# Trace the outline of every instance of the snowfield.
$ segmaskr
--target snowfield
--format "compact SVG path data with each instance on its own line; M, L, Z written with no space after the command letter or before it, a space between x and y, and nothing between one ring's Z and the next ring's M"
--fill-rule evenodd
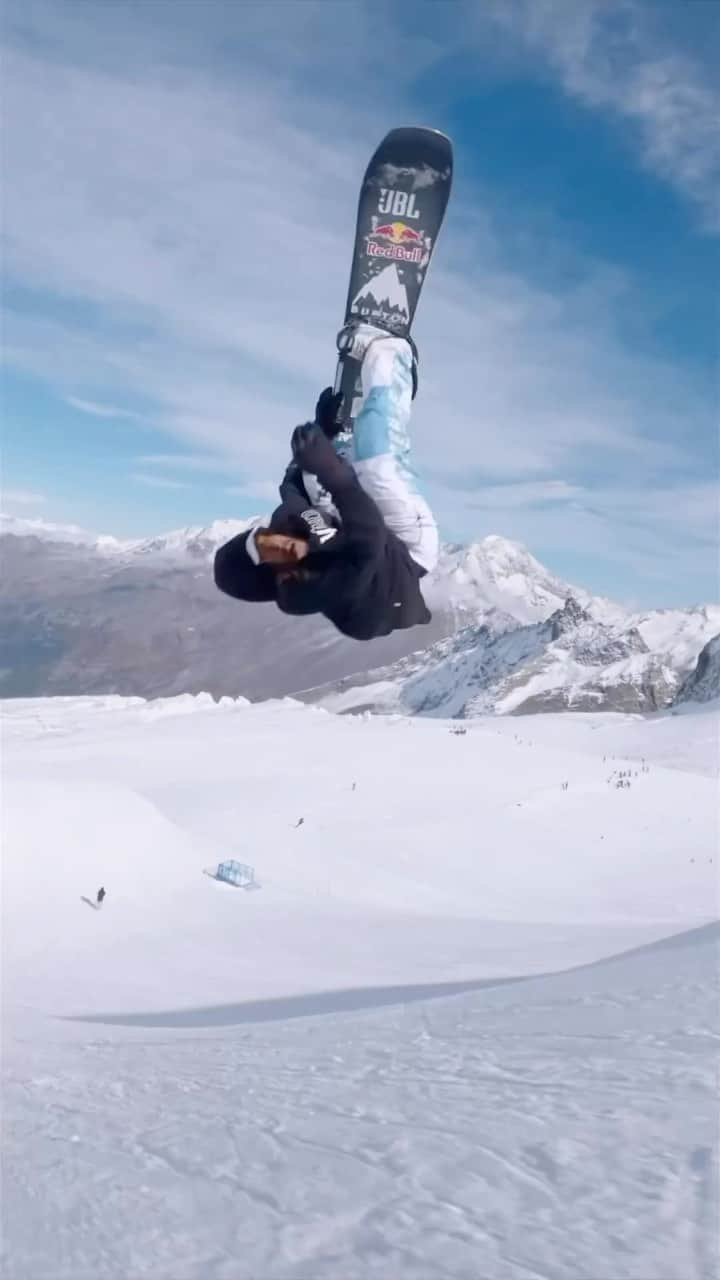
M260 704L188 696L151 702L113 697L28 700L3 703L4 1280L437 1280L710 1280L717 1275L718 708L713 703L675 715L541 714L524 721L481 717L462 725L437 719L336 715L289 700ZM254 865L258 889L232 889L202 873L228 857ZM108 895L100 911L93 904L101 883Z

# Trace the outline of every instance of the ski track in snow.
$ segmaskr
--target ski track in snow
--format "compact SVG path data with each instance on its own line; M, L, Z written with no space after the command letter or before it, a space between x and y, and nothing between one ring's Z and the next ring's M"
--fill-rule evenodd
M610 1280L712 1277L717 1184L713 1161L715 1036L708 987L718 964L712 936L703 931L669 953L662 946L576 974L431 1004L298 1022L243 1034L107 1037L55 1045L50 1068L47 1043L23 1046L21 1079L8 1072L4 1103L12 1115L10 1175L5 1188L7 1220L13 1224L15 1276L83 1280L88 1276L282 1280L433 1276Z
M289 702L256 707L202 700L69 699L5 704L4 840L4 1280L662 1280L714 1280L717 1275L717 816L709 746L718 722L710 712L666 718L541 716L529 722L478 722L457 739L447 724L337 718ZM262 888L252 895L203 878L202 867L229 855L253 862ZM614 790L608 775L633 767L629 791ZM100 912L82 906L102 882L109 894ZM445 995L441 984L473 982L478 989Z

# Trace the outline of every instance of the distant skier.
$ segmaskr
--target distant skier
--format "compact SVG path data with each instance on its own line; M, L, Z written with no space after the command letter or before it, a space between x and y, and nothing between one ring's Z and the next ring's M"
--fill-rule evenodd
M362 403L355 419L350 462L331 443L338 431L335 421L340 399L327 387L317 402L315 421L295 429L291 443L293 458L280 487L281 503L266 527L259 522L221 547L215 556L214 575L217 588L235 598L252 602L275 601L282 612L292 615L323 614L343 635L365 641L430 621L431 615L420 591L420 581L436 564L439 549L437 525L426 501L417 493L409 463L408 423L417 382L414 350L408 341L362 323L343 332L344 349L362 364Z
M104 887L100 887L97 893L96 900L98 907L102 906L106 893Z

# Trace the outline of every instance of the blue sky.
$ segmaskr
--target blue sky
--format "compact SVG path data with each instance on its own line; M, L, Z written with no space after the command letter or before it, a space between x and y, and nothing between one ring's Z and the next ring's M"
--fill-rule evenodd
M428 123L452 134L456 159L455 189L414 328L421 355L421 386L413 421L416 464L447 539L466 541L496 532L520 541L557 573L599 592L639 604L687 604L717 596L717 302L720 187L718 63L720 30L715 3L650 0L447 0L398 11L378 3L277 0L273 3L15 0L5 7L3 65L7 119L3 151L3 511L131 537L270 509L293 424L310 416L318 390L334 377L334 340L344 306L359 180L369 154L387 129L402 123Z

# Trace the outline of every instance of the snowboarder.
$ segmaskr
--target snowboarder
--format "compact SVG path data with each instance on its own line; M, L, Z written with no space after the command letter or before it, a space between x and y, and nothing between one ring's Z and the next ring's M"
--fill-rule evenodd
M102 906L103 901L106 895L105 887L100 887L97 893L96 900L98 906Z
M342 634L358 640L367 640L431 621L419 582L436 564L439 547L437 525L427 504L417 491L409 464L408 423L417 382L415 353L410 341L363 323L344 333L345 349L361 362L362 399L352 433L349 458L343 457L335 423L340 398L327 387L318 400L315 421L295 429L291 443L293 458L280 487L281 503L266 526L259 522L221 547L215 556L214 575L217 588L235 598L252 602L275 601L283 613L294 615L323 614Z

